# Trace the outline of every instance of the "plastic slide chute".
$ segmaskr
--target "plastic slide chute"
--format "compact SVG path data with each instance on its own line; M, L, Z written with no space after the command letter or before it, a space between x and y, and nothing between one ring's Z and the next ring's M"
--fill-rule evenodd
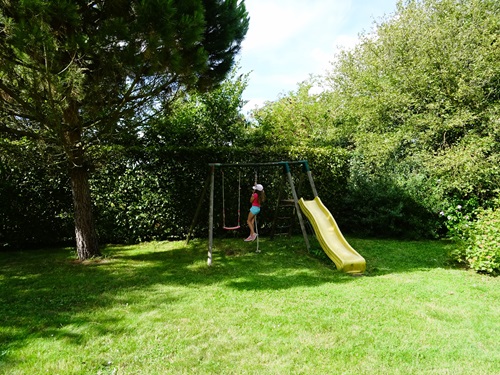
M335 220L330 212L323 204L319 197L315 197L314 200L305 200L302 198L298 201L302 211L309 220L313 227L317 237L324 251L335 264L338 270L353 274L362 273L366 270L366 262L364 258L351 247L342 234Z

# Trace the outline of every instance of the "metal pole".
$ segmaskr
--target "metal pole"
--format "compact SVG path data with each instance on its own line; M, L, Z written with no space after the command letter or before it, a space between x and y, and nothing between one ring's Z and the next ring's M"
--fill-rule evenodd
M189 230L187 235L186 244L189 244L191 237L193 233L194 227L196 225L199 215L201 211L201 207L206 194L207 189L210 181L210 175L208 175L205 181L202 193L199 200L196 212Z
M310 185L315 199L318 195L314 182L311 171L309 165L307 161L304 161L303 164L304 171L306 172L310 183Z
M257 245L256 252L259 253L260 253L259 244L259 238L258 227L257 216L259 215L256 215L255 218L255 231L257 235Z
M310 251L310 246L304 222L298 202L298 198L291 173L290 167L286 162L285 167L286 173L288 177L289 183L291 187L292 193L294 200L295 207L301 228L306 246L308 251Z
M213 211L214 207L214 176L215 166L211 165L211 180L210 197L209 220L209 233L208 254L207 265L210 266L212 265L212 258L213 236L213 227L214 215Z

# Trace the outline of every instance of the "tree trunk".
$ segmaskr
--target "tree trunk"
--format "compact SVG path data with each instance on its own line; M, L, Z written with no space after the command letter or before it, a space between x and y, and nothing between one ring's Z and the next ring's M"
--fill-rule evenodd
M82 138L82 128L79 116L79 107L76 101L71 100L68 106L64 112L64 119L62 136L62 140L68 159L69 166L73 199L75 230L76 246L79 260L86 260L101 255L98 245L97 234L94 226L91 195L89 181L88 165L86 161Z
M77 252L79 260L84 260L101 255L99 250L97 236L94 225L88 171L84 166L76 166L71 169L70 175L71 179L74 210L75 231Z

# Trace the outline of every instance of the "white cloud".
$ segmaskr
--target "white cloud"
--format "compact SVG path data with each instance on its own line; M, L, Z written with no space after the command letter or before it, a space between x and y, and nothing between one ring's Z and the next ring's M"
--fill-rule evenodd
M249 85L243 96L252 103L262 103L269 100L275 100L281 94L295 89L297 84L306 79L312 74L323 74L331 67L330 62L334 60L340 48L353 48L361 31L370 29L374 19L394 10L397 0L320 0L246 0L245 4L250 15L250 27L242 46L240 66L245 73L251 71Z
M245 116L246 115L251 111L259 107L262 107L264 104L266 100L262 98L253 98L249 100L248 100L246 104L243 107L242 112Z
M243 44L243 48L250 53L253 51L263 51L275 48L281 45L304 29L310 21L311 15L306 11L305 2L301 4L296 4L292 7L288 6L284 6L278 1L254 0L246 2L246 6L250 16L250 23L249 30ZM293 5L293 2L288 3Z

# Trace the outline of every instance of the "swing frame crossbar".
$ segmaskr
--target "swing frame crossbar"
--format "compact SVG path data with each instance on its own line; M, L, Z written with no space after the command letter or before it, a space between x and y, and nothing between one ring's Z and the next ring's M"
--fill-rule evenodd
M302 164L306 170L309 170L309 165L307 160L302 160L298 161L283 161L275 162L253 163L208 163L209 167L234 167L239 168L252 167L275 166L282 166L286 167L290 165Z
M307 174L314 197L318 196L316 188L313 180L311 171L307 160L301 160L299 161L285 161L258 163L209 163L210 172L205 183L202 195L200 199L196 214L188 234L187 239L188 243L199 213L201 208L202 202L207 189L210 185L209 230L208 253L207 265L212 266L213 235L214 223L214 197L215 175L215 169L228 167L233 168L261 167L268 166L282 166L286 175L292 192L295 208L306 246L309 252L310 246L304 221L298 201L299 200L292 177L290 165L295 165L299 164L303 166L303 171Z

